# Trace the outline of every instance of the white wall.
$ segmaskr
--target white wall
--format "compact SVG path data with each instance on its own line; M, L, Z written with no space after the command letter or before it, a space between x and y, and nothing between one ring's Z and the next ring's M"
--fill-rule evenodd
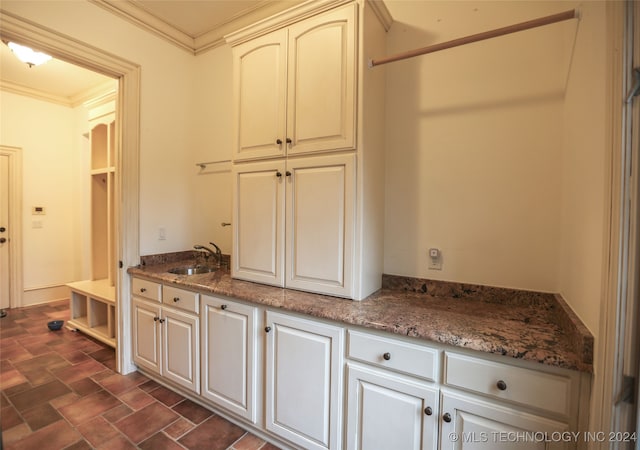
M60 298L50 298L51 295L60 295L60 291L51 288L85 277L83 261L83 244L80 231L83 217L82 192L86 191L87 176L84 189L80 186L83 181L78 175L87 172L86 160L83 156L77 126L77 112L71 108L6 92L0 92L0 140L2 144L22 148L23 162L22 184L23 194L23 263L25 295L23 305ZM45 207L46 215L32 215L33 206Z
M605 133L606 89L606 55L605 2L587 2L580 5L581 15L564 102L562 144L563 148L562 161L561 245L558 290L591 331L598 337L599 331L603 254L603 235L605 216L605 159L607 146Z
M561 211L561 181L563 98L570 57L565 38L576 25L569 21L423 56L389 65L387 75L387 145L385 255L385 273L553 292L557 291L558 263L561 230L558 224ZM391 0L387 3L395 20L388 37L388 53L392 54L516 23L568 9L568 4L540 2L412 2ZM439 247L443 255L442 271L427 270L429 247Z
M221 222L230 223L232 216L231 165L229 161L232 156L231 144L232 140L232 54L230 46L225 45L200 55L196 59L196 66L194 77L193 137L193 158L190 173L194 180L194 194L192 198L192 208L194 244L208 245L211 240L217 244L226 255L231 253L231 226L222 227ZM228 161L209 165L202 171L195 163Z

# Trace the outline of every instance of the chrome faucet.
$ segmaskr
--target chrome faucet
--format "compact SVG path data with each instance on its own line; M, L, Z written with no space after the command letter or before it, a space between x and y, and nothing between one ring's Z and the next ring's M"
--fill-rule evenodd
M205 259L209 260L208 259L210 253L212 255L215 257L216 261L216 265L218 268L221 266L222 258L222 253L220 249L215 243L211 242L209 242L215 249L215 251L211 249L208 247L201 245L194 245L194 249L198 250L202 250L208 252L208 254L205 254Z

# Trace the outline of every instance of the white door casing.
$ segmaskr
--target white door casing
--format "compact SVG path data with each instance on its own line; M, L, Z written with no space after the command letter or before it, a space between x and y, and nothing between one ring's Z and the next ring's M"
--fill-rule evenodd
M9 200L10 196L9 163L9 155L0 154L0 309L5 309L9 308L11 304L10 297L10 275L12 271L10 260L10 246L11 242L9 238L10 229L8 228L9 218Z
M0 261L0 271L2 296L0 308L11 308L20 307L22 303L23 282L22 259L22 149L20 148L0 145L0 156L3 162L2 176L0 174L0 194L2 198L0 208L4 216L0 220L0 226L7 228L4 233L0 232L0 238L3 237L7 240L4 244L0 244L0 250L2 261Z

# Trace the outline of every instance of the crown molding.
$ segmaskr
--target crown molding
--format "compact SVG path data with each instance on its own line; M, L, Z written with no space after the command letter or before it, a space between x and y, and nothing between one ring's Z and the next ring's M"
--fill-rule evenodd
M0 91L7 92L36 99L42 101L58 104L67 107L74 108L83 104L91 100L113 92L117 87L117 81L111 80L81 92L72 96L64 96L52 94L25 86L13 82L0 80Z
M283 27L320 13L348 3L353 3L353 0L310 0L295 5L277 13L266 17L261 20L253 22L244 27L230 33L225 36L226 42L233 46L237 45Z
M196 55L220 46L226 44L225 35L281 12L297 2L301 3L305 0L293 0L285 2L276 2L264 0L255 6L233 16L227 20L216 25L214 29L196 36L192 36L171 25L144 9L131 0L87 0L104 9L190 53Z
M260 21L283 12L302 3L306 0L291 0L284 2L275 2L265 0L251 9L245 10L242 14L238 14L226 21L221 23L214 29L200 35L195 38L195 54L197 55L211 49L227 44L226 36L235 32L240 29L246 28Z
M90 0L88 1L118 16L135 25L164 39L182 49L192 54L195 54L195 42L194 38L170 25L161 19L141 8L129 0Z
M0 91L7 92L36 99L39 100L57 104L68 107L71 107L71 101L68 97L51 94L12 82L0 80Z
M371 8L374 13L382 25L385 31L388 32L390 29L394 21L392 16L385 4L382 0L366 0L366 2Z

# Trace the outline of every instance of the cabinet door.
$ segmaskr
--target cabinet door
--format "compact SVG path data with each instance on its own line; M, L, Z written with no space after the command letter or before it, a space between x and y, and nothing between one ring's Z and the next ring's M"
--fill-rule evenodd
M287 161L287 170L291 175L287 176L286 211L287 222L286 229L286 287L291 288L346 297L352 297L353 259L355 203L355 155L325 155Z
M396 449L411 450L433 450L437 449L438 391L426 385L389 372L349 363L348 367L347 420L347 449L359 450Z
M159 321L160 317L160 307L154 305L138 299L134 297L132 306L133 310L133 359L135 363L159 374L161 373L161 346Z
M168 379L197 393L200 391L199 374L199 340L198 317L167 308L162 309L162 328L163 354L162 375Z
M266 429L306 449L316 450L325 449L339 449L341 445L341 412L343 365L343 332L341 328L271 312L267 312L266 317L267 330L266 381Z
M286 118L286 30L280 30L233 48L234 111L233 128L234 161L284 155L286 144L285 122Z
M567 424L548 419L502 406L500 404L479 400L473 397L447 391L442 393L442 406L441 449L472 450L547 450L566 449L575 446L575 440L567 439L561 439L562 433L568 430ZM563 436L569 437L567 433Z
M271 161L255 163L235 165L233 175L234 183L233 188L234 222L232 268L232 277L284 287L284 210L285 166L283 161Z
M256 408L255 401L257 376L256 349L256 340L257 308L210 296L202 296L202 380L202 395L217 404L255 423L256 419Z
M288 46L287 136L292 141L287 150L288 154L296 154L341 149L355 149L355 91L356 69L355 65L356 43L356 4L344 7L316 16L293 25L289 29Z

